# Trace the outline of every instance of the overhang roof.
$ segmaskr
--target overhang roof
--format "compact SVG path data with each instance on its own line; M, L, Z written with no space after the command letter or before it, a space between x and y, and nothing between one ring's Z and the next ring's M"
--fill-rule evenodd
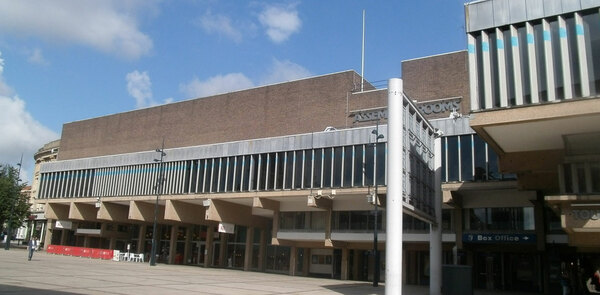
M600 132L600 99L591 98L589 99L565 100L560 102L540 104L475 112L471 114L471 127L500 155L508 153L565 149L564 137L568 135Z

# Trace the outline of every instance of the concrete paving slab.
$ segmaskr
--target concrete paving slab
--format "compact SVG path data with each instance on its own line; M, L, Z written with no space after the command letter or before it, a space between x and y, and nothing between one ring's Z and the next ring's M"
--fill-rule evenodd
M317 278L295 277L286 275L235 270L159 264L152 266L146 263L123 262L56 255L42 252L35 253L33 261L27 261L26 250L15 248L10 250L0 250L0 294L24 295L31 294L65 295L76 294L160 295L169 294L206 294L267 295L276 294L299 295L326 295L330 294L347 295L383 295L385 283L374 289L369 282L345 281ZM403 294L420 295L429 293L428 286L412 286L408 285L403 287ZM488 292L476 291L475 295L504 294L519 295L519 293Z

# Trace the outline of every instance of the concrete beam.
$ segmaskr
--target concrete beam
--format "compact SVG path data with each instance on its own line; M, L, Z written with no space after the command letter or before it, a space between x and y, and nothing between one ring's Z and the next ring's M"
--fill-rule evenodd
M252 227L267 228L272 223L271 219L259 216L253 215L251 207L245 206L239 204L227 202L222 200L217 200L211 199L210 204L207 208L205 214L205 219L212 221L229 223Z
M128 216L130 220L134 220L152 223L154 220L154 209L155 205L153 204L141 201L130 201L129 212ZM158 208L157 221L161 223L165 222L164 216L165 212L165 208L159 204Z
M332 200L326 197L325 197L308 196L307 205L309 207L317 208L325 210L330 210L332 207Z
M204 206L192 204L180 201L171 200L167 200L166 202L164 219L168 220L192 224L213 224L213 222L209 222L204 219L206 210Z
M98 208L96 208L94 204L76 203L72 202L69 209L69 219L79 220L92 221L96 221L98 213Z
M70 208L69 204L48 203L45 207L45 215L47 219L63 220L67 220L69 217L69 208Z
M114 203L106 202L102 202L99 211L98 209L97 219L101 220L105 220L113 222L129 222L128 216L129 210L129 206Z
M279 201L271 200L266 198L254 197L253 200L253 208L267 209L270 210L275 211L279 210L280 206L280 202Z
M564 162L565 152L564 150L544 150L542 151L518 152L507 153L500 157L499 158L499 167L501 172L506 173L537 172L557 172L557 165Z
M345 242L328 239L327 238L324 242L324 246L330 248L328 247L337 248L346 248L348 244Z

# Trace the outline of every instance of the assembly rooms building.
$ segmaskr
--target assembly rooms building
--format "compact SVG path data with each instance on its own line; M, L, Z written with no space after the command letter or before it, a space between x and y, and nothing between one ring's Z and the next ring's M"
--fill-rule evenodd
M149 255L154 235L158 238L158 263L185 264L362 280L372 279L374 264L372 254L374 226L379 232L380 247L383 251L385 240L385 211L387 139L386 110L387 90L377 90L353 71L338 73L218 95L64 124L57 161L41 164L37 200L46 204L45 216L48 220L45 244L66 245L112 249ZM424 223L433 219L434 209L433 199L434 191L433 153L434 129L418 110L416 104L404 97L405 160L403 164L404 200L411 210L411 218ZM375 223L373 204L366 199L378 199L379 217ZM155 202L158 202L157 229L153 234ZM156 185L162 178L162 187Z
M45 244L85 246L150 253L158 179L163 171L163 190L158 202L158 262L244 269L357 280L371 280L374 272L373 231L377 227L380 250L385 250L385 200L387 179L387 90L374 88L353 71L337 73L64 124L57 161L43 164L33 186L38 202L45 203L46 230ZM433 218L433 130L443 131L441 161L443 263L471 265L475 288L514 290L550 293L559 289L561 278L578 291L583 280L599 267L600 151L600 4L590 0L487 0L466 4L467 50L402 62L405 96L403 186L404 201L413 211L404 217L404 283L426 285L429 281L429 223ZM379 216L375 223L373 199L377 191ZM163 165L158 161L163 142L165 155ZM381 279L383 277L385 251L381 252Z

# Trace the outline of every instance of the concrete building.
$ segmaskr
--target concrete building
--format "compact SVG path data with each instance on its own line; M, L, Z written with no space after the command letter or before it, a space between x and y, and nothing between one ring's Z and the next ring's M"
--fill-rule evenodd
M31 237L33 235L38 237L40 241L44 241L45 233L46 219L44 214L45 210L44 203L37 202L40 183L40 172L41 164L44 163L55 161L57 157L60 144L60 140L55 140L47 143L34 154L35 165L34 168L34 173L29 193L31 206L31 214L30 219L27 223L27 230L29 234L27 237Z
M377 90L367 83L365 91L359 93L361 79L353 70L192 100L64 124L57 161L41 164L38 202L45 203L45 216L48 220L45 244L68 245L119 250L150 254L153 236L157 237L157 262L243 269L356 280L373 280L375 262L372 254L374 230L377 226L381 262L385 259L386 224L387 160L386 90ZM403 98L404 158L402 179L392 180L403 184L403 199L411 220L420 220L420 225L434 221L434 129L409 99ZM379 263L381 280L385 278L384 263ZM157 210L158 225L154 234L155 203ZM376 220L373 211L375 201L380 209Z
M586 287L584 282L600 265L600 257L597 246L600 228L598 221L600 170L598 159L600 148L600 27L599 2L582 0L522 1L488 0L465 4L471 100L470 126L498 156L497 166L511 177L516 176L516 185L485 187L481 184L446 186L451 192L444 200L462 209L463 231L457 244L475 270L477 286L494 289L523 289L549 293L560 288L561 277L577 292ZM459 157L459 169L447 174L447 178L463 177L464 160ZM465 149L460 137L458 147L448 146L447 151L461 156ZM503 178L503 175L490 175L488 170L487 177ZM506 229L515 235L500 235ZM470 161L477 163L477 152Z

